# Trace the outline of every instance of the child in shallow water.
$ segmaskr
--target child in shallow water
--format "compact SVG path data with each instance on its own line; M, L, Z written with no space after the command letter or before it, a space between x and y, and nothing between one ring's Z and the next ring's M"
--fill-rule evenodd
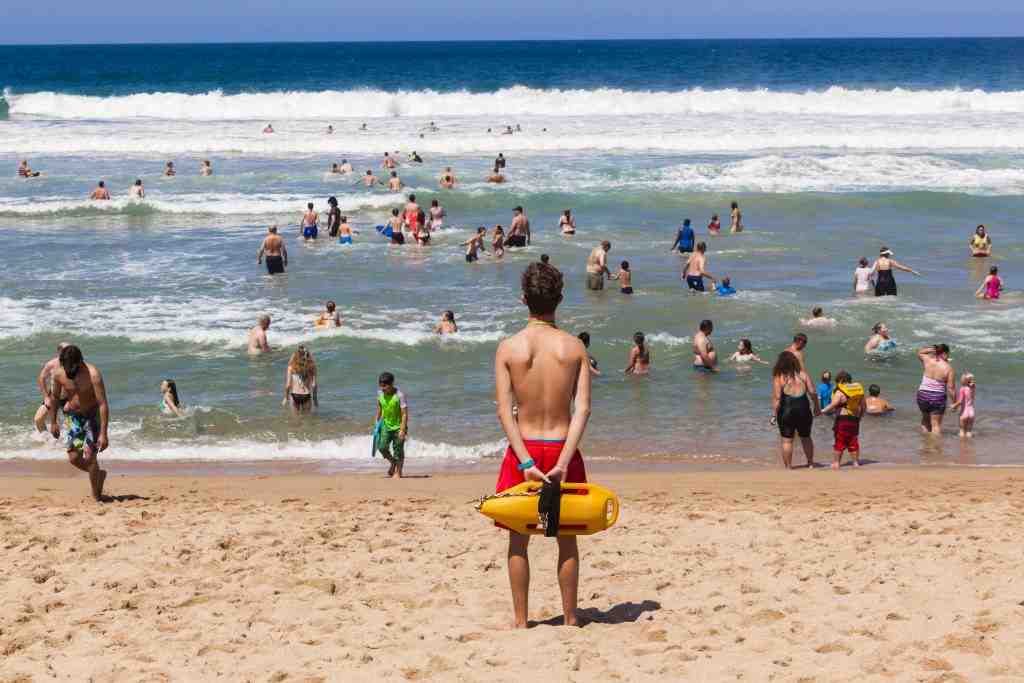
M620 269L617 274L613 275L612 278L618 280L620 284L620 292L623 294L633 294L633 289L631 285L631 273L629 261L622 261L620 265Z
M961 378L961 387L958 392L956 400L952 405L953 409L959 409L960 413L959 423L960 427L959 437L973 438L973 427L975 420L975 395L976 387L974 375L970 373L964 373Z
M739 341L737 350L730 358L731 361L738 363L746 363L755 362L767 365L769 364L760 358L753 350L751 340L744 338Z
M866 414L876 416L888 415L896 410L887 400L880 397L881 388L876 384L871 384L868 389L868 395L865 399L866 403Z

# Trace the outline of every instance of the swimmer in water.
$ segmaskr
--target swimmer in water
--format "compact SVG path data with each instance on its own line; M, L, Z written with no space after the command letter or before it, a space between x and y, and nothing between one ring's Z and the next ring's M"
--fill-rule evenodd
M987 233L987 228L983 225L978 225L974 234L971 238L969 242L972 257L989 257L992 253L992 242L991 238Z
M472 263L479 260L479 251L486 251L484 244L484 240L486 236L486 227L480 226L477 230L476 235L461 244L466 247L465 259L467 263Z
M577 337L583 344L585 349L587 349L587 355L590 367L590 374L593 376L601 376L597 361L592 354L589 353L589 349L591 340L589 332L584 331L578 334Z
M494 229L492 244L492 253L495 259L502 259L505 253L504 243L505 241L505 234L501 225L496 225Z
M422 157L414 150L409 156L409 160L414 163L423 163Z
M633 339L634 345L631 350L629 355L627 367L623 370L624 374L641 375L645 375L649 374L653 358L653 354L650 348L645 342L645 335L639 331L634 334Z
M329 173L336 175L341 175L340 165L337 163L332 163Z
M870 293L874 286L874 271L869 265L868 258L862 257L859 259L858 266L854 271L853 290L855 295L862 295Z
M716 291L719 296L730 296L735 295L737 291L731 284L731 278L727 276L724 276L716 288Z
M165 379L160 383L160 389L162 397L161 404L161 410L166 414L181 417L185 417L185 412L180 400L175 380Z
M444 173L439 177L439 186L444 189L453 189L457 181L455 174L452 171L451 167L446 167Z
M261 314L258 319L257 325L249 330L247 342L247 350L250 355L257 355L270 352L271 348L268 341L267 331L271 324L271 320L270 316L266 314Z
M870 416L882 416L890 414L896 410L887 400L880 397L881 389L878 384L871 384L868 389L868 395L865 399L866 409L866 414Z
M353 170L351 163L348 162L347 159L343 159L339 167L339 173L346 175L351 174Z
M18 168L18 176L25 178L34 178L39 176L42 174L38 171L35 171L30 168L28 164L28 159L22 160Z
M708 224L707 227L709 234L714 235L719 235L721 230L721 224L718 213L712 215L711 219Z
M506 180L505 176L503 175L497 167L495 167L487 178L487 182L493 184L503 184Z
M209 177L213 175L213 171L211 163L209 160L204 159L201 163L200 170L200 177Z
M823 310L820 306L813 308L811 317L807 319L801 319L800 323L806 327L818 328L835 327L838 322L833 318L824 316Z
M403 184L396 171L391 171L390 176L388 183L388 187L389 191L394 192L398 192L402 190Z
M105 185L104 181L100 180L94 190L90 195L90 200L98 200L102 201L111 199L111 196Z
M695 252L689 255L683 265L681 278L685 281L690 291L701 292L705 291L703 279L706 278L710 279L713 285L717 282L716 278L705 270L707 262L705 242L702 241L697 243Z
M434 330L436 334L441 335L457 333L458 329L455 319L455 315L453 311L447 310L443 312L440 322L436 326Z
M567 236L572 236L576 234L576 225L575 220L571 213L571 209L566 209L560 218L559 225L562 235Z
M301 219L301 231L302 235L305 240L316 239L318 235L318 225L319 215L314 209L314 204L310 201L307 205L307 209L304 213Z
M324 310L319 313L314 320L315 327L320 328L341 327L342 324L340 316L336 309L336 302L331 300L326 302Z
M329 124L328 125L325 131L326 135L330 135L334 133L334 130L333 125Z
M737 202L733 201L731 204L731 220L730 233L738 233L743 231L744 227L742 221L742 213Z
M338 226L338 243L342 245L349 245L353 244L353 234L360 234L348 224L347 216L341 216L339 225Z
M442 229L446 214L444 208L439 203L438 199L432 199L429 211L430 227L431 231L436 231Z
M142 181L141 179L136 179L135 183L130 187L129 192L129 197L132 199L143 199L145 196L145 192Z
M975 297L990 300L996 300L1000 298L1000 295L1003 290L1003 283L998 274L998 266L991 266L987 277L983 281L976 292Z
M372 187L380 182L378 178L373 174L372 170L368 169L365 175L362 180L363 185L368 188Z
M888 326L881 322L877 322L872 329L872 335L864 346L865 353L874 353L887 352L892 350L896 347L896 343L890 336Z
M610 279L614 279L619 281L621 294L633 295L633 289L631 283L631 272L629 262L624 260L620 264L620 270L615 274L610 276Z
M730 361L741 364L745 364L753 362L768 365L769 363L761 359L753 350L751 340L744 338L739 341L737 349L730 357Z
M272 134L275 132L273 127L269 122L265 127L262 132L265 134Z
M172 177L176 175L176 172L173 161L167 161L165 167L163 174L166 177Z
M397 165L397 162L390 156L388 152L384 152L384 157L382 161L382 167L388 170L394 169Z
M695 336L693 342L693 354L694 352L693 365L694 369L706 372L718 372L718 357L710 338L713 331L713 324L711 320L704 319L700 323L698 332Z
M362 123L359 130L362 131L367 131L367 125L366 123Z
M961 387L957 393L956 400L952 405L952 409L959 409L960 413L959 420L959 437L964 438L972 438L975 419L975 399L976 385L974 375L970 373L964 373L961 377Z

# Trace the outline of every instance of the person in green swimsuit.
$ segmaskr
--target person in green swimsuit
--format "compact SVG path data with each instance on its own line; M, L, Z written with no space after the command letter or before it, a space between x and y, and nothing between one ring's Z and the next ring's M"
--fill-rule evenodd
M379 434L376 438L375 447L390 464L388 475L393 478L401 478L404 464L404 445L407 437L408 419L408 408L405 396L395 385L394 375L388 371L379 376L378 383L379 387L375 422L381 422Z

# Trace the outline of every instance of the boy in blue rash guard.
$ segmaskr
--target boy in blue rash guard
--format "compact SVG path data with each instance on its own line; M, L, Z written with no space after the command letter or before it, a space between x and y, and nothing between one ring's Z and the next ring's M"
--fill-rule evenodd
M738 292L731 286L731 281L729 277L723 277L723 278L718 286L716 291L719 296L729 296L734 295Z
M690 219L685 219L682 226L679 230L671 248L670 252L678 250L681 253L690 253L694 251L695 238L695 234L692 228Z
M831 403L833 390L832 383L832 377L830 371L825 370L821 376L821 381L817 386L817 392L819 399L819 404L826 406Z

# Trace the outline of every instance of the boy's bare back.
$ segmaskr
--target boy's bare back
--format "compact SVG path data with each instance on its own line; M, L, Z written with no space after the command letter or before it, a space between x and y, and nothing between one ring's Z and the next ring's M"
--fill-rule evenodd
M579 339L552 326L541 324L532 324L499 345L496 358L499 392L503 390L503 384L507 383L518 407L518 420L520 431L525 438L544 439L564 439L568 431L571 415L571 406L582 376L589 382L589 363L585 348Z

